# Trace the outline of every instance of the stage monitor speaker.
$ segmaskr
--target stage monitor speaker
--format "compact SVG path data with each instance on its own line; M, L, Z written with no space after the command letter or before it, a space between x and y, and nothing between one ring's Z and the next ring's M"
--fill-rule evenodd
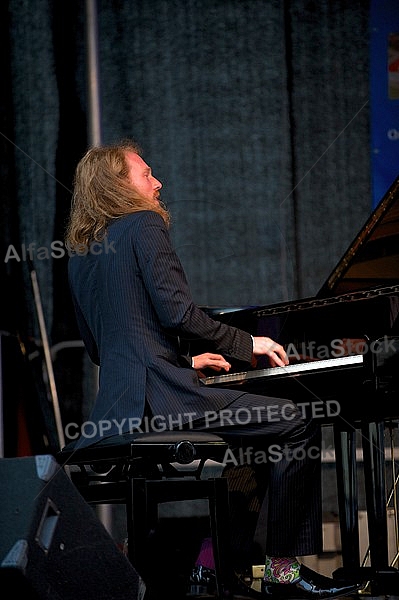
M108 533L92 509L81 496L65 472L50 454L30 457L0 459L0 589L5 589L6 584L10 585L13 597L20 595L26 600L138 600L144 596L145 588L139 575Z

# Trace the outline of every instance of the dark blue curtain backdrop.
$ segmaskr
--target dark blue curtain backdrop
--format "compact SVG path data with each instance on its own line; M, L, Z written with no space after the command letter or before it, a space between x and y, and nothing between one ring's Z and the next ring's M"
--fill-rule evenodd
M111 0L98 0L99 58L103 142L131 136L139 141L156 176L164 182L164 199L172 211L172 236L199 304L222 306L269 304L315 295L369 215L371 207L369 79L370 69L369 3L359 0ZM37 318L30 285L28 255L37 271L51 345L78 339L66 279L67 256L62 256L62 240L69 207L73 169L87 146L88 105L86 88L85 7L83 0L10 0L0 5L2 95L0 110L0 167L2 191L2 304L0 329L38 338ZM62 406L72 402L69 387L81 374L59 356L58 364Z

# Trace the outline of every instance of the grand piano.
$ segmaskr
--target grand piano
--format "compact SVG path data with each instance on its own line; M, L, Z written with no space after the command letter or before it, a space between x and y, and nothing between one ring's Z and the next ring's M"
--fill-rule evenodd
M399 176L378 205L315 297L286 303L237 309L205 308L214 318L241 328L255 335L267 335L284 346L290 359L289 366L271 368L263 358L250 370L244 370L242 364L233 363L230 373L219 375L204 374L202 385L234 388L274 396L291 398L323 423L332 425L334 432L339 513L342 549L342 566L334 575L368 579L372 594L399 593L399 570L388 561L387 498L385 470L384 435L387 426L396 428L399 412ZM360 429L362 441L369 542L369 566L364 566L359 553L357 464L356 459L356 433Z

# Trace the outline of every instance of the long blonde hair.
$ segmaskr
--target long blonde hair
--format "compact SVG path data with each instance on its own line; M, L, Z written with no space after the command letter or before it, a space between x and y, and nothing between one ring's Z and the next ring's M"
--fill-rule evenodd
M163 205L155 206L137 194L128 179L128 169L125 158L125 152L130 151L142 156L141 148L135 141L126 140L117 144L111 145L96 146L89 149L79 162L75 172L72 202L65 240L68 247L73 249L86 248L94 241L101 241L106 233L107 227L111 221L127 214L143 210L151 210L159 213L168 225L170 221L169 213Z

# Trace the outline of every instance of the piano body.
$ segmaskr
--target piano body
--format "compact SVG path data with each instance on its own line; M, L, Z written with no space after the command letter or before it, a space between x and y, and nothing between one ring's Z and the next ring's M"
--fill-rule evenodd
M371 580L372 591L379 594L399 592L399 571L388 564L388 550L384 442L384 431L388 421L394 424L399 414L399 176L385 195L316 296L299 301L239 309L205 309L215 318L248 331L253 335L266 335L285 346L291 364L282 368L270 368L263 357L250 372L237 363L233 364L231 372L223 375L206 374L202 380L203 385L231 387L278 397L287 397L299 402L316 417L333 426L334 431L343 567L337 575L358 576ZM359 552L358 509L358 490L356 470L356 431L360 428L362 435L369 542L370 567L361 566Z

